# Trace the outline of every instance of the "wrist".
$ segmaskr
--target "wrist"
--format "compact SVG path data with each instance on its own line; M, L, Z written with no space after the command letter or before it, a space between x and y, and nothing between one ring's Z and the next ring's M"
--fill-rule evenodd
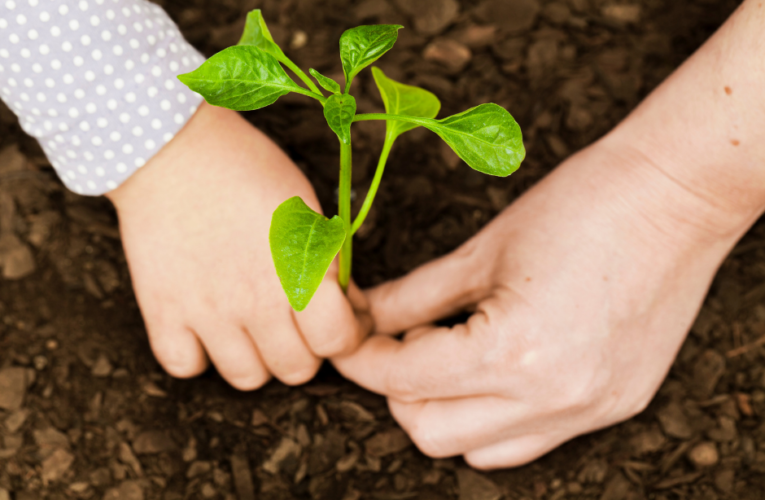
M699 209L704 219L699 221L719 236L729 233L741 235L765 210L765 144L760 137L765 125L765 103L761 89L765 74L765 46L756 43L765 27L765 9L759 8L759 2L746 0L717 33L642 103L622 124L609 134L608 140L625 148L626 156L640 158L639 162L656 171L677 185L680 198L696 198L693 209ZM695 217L688 213L681 217Z
M193 163L186 158L195 151L205 147L206 141L210 140L209 130L215 121L228 120L230 114L236 115L236 112L214 107L203 101L195 113L178 133L140 169L118 187L104 195L115 205L118 212L129 204L144 199L149 193L158 194L165 192L173 186L179 184L178 180L184 176L193 175L188 169Z

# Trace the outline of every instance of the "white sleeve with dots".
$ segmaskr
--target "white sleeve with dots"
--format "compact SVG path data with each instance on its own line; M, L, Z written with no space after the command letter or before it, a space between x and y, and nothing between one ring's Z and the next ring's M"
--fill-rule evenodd
M40 142L53 166L67 187L80 194L99 195L115 188L156 153L193 115L202 98L177 81L176 75L196 68L205 59L184 40L175 24L161 8L144 0L0 0L0 96L17 115L23 129Z

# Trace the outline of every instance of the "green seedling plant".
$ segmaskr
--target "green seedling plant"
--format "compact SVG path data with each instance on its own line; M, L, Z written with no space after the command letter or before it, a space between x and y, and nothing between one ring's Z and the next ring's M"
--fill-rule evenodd
M269 235L270 247L277 274L292 307L299 312L305 309L339 252L338 282L346 292L351 278L352 236L363 223L375 199L391 149L399 135L418 127L425 127L439 136L473 169L489 175L505 177L517 170L525 155L520 127L508 111L496 104L483 104L447 118L436 119L441 106L437 97L427 90L397 82L387 77L379 68L373 67L372 72L387 113L357 114L356 101L350 90L355 76L391 49L396 42L400 25L381 25L361 26L345 31L340 38L340 56L345 79L345 87L313 69L308 70L319 86L287 56L273 40L259 9L248 13L244 32L239 43L216 54L195 70L177 77L190 89L202 95L210 104L238 111L256 110L268 106L287 93L294 92L317 100L322 106L327 123L340 142L340 176L337 215L330 219L312 210L298 196L285 201L273 213ZM386 120L385 140L373 180L358 215L352 220L351 208L352 153L351 128L353 123L367 120ZM290 69L306 86L300 86L284 69Z

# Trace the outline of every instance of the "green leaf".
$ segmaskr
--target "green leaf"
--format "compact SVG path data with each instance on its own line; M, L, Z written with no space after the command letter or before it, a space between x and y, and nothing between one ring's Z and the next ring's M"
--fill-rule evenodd
M297 92L303 94L311 94L291 79L273 56L252 46L232 46L213 56L194 71L178 76L179 80L185 84L192 90L200 94L211 104L239 111L255 110L272 104L280 97L290 92Z
M345 31L340 38L340 54L346 79L346 86L348 89L353 79L362 69L371 64L392 48L396 41L398 30L404 26L398 25L373 25L369 26L361 26Z
M427 118L435 118L440 110L441 104L437 97L427 90L417 87L403 84L389 78L378 67L372 67L373 76L381 95L387 114L404 115ZM388 132L395 137L407 131L417 127L419 125L390 119L386 124Z
M337 135L343 144L347 145L351 143L351 125L356 112L356 101L354 97L348 94L343 95L333 94L327 100L324 109L324 115L330 127Z
M248 13L243 34L238 44L240 46L253 46L270 54L280 61L287 58L283 52L273 39L260 9L256 9Z
M342 92L341 88L339 84L333 80L321 74L317 71L312 68L308 71L317 81L324 89L334 94L341 94Z
M477 106L459 114L439 120L426 120L422 125L439 135L471 168L486 174L504 177L510 175L518 169L525 156L525 151L520 127L508 111L496 104L491 103Z
M321 283L335 256L340 250L346 238L343 221L338 216L328 219L309 208L300 197L293 197L282 203L273 213L269 237L272 256L279 279L291 305L297 311L304 310Z

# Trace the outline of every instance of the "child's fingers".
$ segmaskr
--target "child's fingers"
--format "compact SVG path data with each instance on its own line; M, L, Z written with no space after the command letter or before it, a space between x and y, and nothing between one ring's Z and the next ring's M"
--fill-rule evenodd
M266 366L275 377L287 385L298 385L308 382L318 371L322 361L313 354L303 340L290 313L289 304L285 308L272 309L268 311L260 311L247 326L248 332L257 345Z
M178 378L188 378L196 376L204 372L209 367L209 361L202 345L196 335L179 322L177 325L169 326L147 324L149 340L156 359L169 374Z
M199 327L198 334L212 361L223 378L227 380L233 387L243 391L253 390L261 387L270 380L270 375L261 358L257 348L246 332L234 324L222 320L206 322Z
M340 355L350 354L359 346L365 335L365 330L357 319L353 307L337 282L336 276L330 272L325 278L306 309L300 312L293 312L296 321L302 335L311 350L318 356L325 358ZM356 294L363 297L356 287Z

